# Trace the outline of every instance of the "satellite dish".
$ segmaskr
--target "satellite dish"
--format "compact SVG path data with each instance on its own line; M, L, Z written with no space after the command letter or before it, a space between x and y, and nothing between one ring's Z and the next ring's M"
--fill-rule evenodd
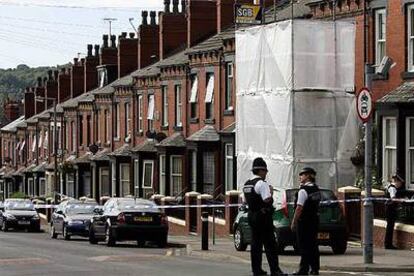
M99 148L96 144L93 144L89 146L89 148L90 152L94 155L98 152Z

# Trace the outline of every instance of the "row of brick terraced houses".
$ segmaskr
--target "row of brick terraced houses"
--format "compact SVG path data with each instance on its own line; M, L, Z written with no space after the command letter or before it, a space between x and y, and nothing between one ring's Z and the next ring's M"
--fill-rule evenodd
M35 87L28 88L24 97L24 115L2 129L2 191L7 197L18 190L31 196L47 197L55 191L76 198L86 196L99 199L103 196L120 196L135 195L147 198L154 194L181 196L190 190L217 196L235 188L234 131L235 94L234 67L235 34L233 24L233 1L166 1L164 11L160 13L142 11L142 22L137 35L122 33L119 37L103 35L103 45L88 45L87 56L79 60L75 58L71 66L58 72L50 72L46 78L40 79ZM54 143L54 112L52 99L56 99L57 121L56 125L57 141ZM58 187L54 188L55 162L57 162ZM57 147L57 159L54 155L55 143Z

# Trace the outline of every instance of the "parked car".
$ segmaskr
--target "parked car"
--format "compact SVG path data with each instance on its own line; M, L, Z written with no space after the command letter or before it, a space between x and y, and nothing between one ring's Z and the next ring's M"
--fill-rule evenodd
M326 204L321 204L319 211L320 215L320 220L318 238L319 245L330 246L335 254L345 254L347 247L347 242L348 236L345 218L342 210L338 202ZM275 189L273 197L274 199L275 212L273 216L273 220L275 235L278 242L279 252L283 252L286 246L293 246L296 252L297 247L295 234L291 231L290 226L294 213L294 207L293 202L298 189ZM233 225L234 243L236 250L240 251L244 251L251 242L251 231L247 217L247 206L243 205L240 209ZM338 200L332 190L325 189L321 189L321 201Z
M10 228L15 229L27 229L33 231L40 232L40 218L33 204L30 200L20 199L6 199L3 204L0 208L0 224L2 231L7 232Z
M50 238L56 239L60 233L65 240L70 240L71 236L78 236L89 237L89 230L90 222L95 213L94 214L95 209L99 207L96 202L85 203L85 202L74 200L68 200L70 201L65 201L59 205L54 212L51 217L50 226Z
M105 204L102 211L98 212L93 218L91 224L89 234L89 240L91 244L95 244L102 240L109 246L114 246L117 241L135 240L139 246L144 246L146 241L156 242L159 247L164 247L167 245L168 229L168 224L167 217L161 211L156 204L151 201L143 199L125 198L110 198Z

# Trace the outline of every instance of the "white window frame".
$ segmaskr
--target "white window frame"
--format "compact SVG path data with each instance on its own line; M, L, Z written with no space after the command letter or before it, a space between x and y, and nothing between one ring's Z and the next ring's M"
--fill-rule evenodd
M380 64L384 56L386 56L386 27L387 23L386 16L386 10L387 9L383 8L382 9L378 9L374 11L375 19L375 57L376 65ZM381 44L383 44L384 49L383 56L379 50ZM383 27L383 31L382 35L383 37L381 39L380 33L381 27ZM383 23L383 26L380 26L380 18L381 16L383 20L381 23Z
M99 193L100 197L104 196L102 192L103 183L102 182L102 173L103 171L107 171L108 172L107 177L108 175L108 196L110 196L111 191L111 186L110 171L109 167L103 167L99 168Z
M143 133L143 95L139 95L138 98L138 129L139 133Z
M162 86L162 107L163 105L162 112L162 126L164 127L168 127L169 123L168 118L168 86Z
M160 185L159 194L164 195L166 194L166 156L167 155L163 154L159 156L159 165L160 181Z
M226 64L226 93L225 98L226 96L225 105L226 105L225 108L230 111L234 109L233 106L232 102L233 98L233 92L234 72L234 66L233 62L229 62L227 63Z
M213 119L214 117L214 97L215 81L215 77L214 73L207 73L206 77L207 83L205 99L205 118L208 119Z
M410 135L411 131L410 126L410 121L414 121L414 117L407 117L406 120L406 179L406 188L410 190L414 190L414 178L410 178L413 174L414 166L414 164L411 164L410 153L414 151L414 145L410 145Z
M67 173L66 176L66 195L69 197L76 197L75 180L75 173ZM70 183L72 183L73 191L72 190L73 194L74 195L69 194L68 190L69 190ZM71 176L74 178L71 180L69 180L70 175Z
M182 102L181 95L182 91L181 89L181 85L175 85L175 125L178 127L182 127Z
M230 147L232 148L232 152L234 153L234 148L232 143L226 143L225 146L225 154L224 152L225 160L225 185L226 191L233 190L234 178L234 172L233 174L234 168L234 155L229 155L227 154L229 146ZM231 177L233 181L233 183L228 183L229 176L228 173L229 160L231 160L232 171L231 169L232 176Z
M382 130L382 143L383 141L382 150L382 154L383 152L382 159L382 176L383 184L386 185L390 179L393 173L395 173L395 168L394 171L388 171L388 165L389 159L388 161L389 152L393 152L394 150L397 155L397 146L395 145L387 145L388 142L386 138L387 131L386 127L387 125L387 121L394 121L395 127L395 134L394 132L396 144L397 142L397 118L395 117L383 117L382 121L383 125ZM392 165L396 168L396 164ZM396 155L396 159L397 161L397 157ZM394 134L389 134L392 135Z
M181 187L178 188L177 195L181 193L182 192L183 178L183 156L181 155L171 155L170 158L170 196L176 196L174 195L173 178L176 177L181 177L181 184L180 182ZM173 169L174 161L175 158L179 158L181 162L181 174L175 173L173 173Z
M189 102L192 103L197 103L198 89L198 77L197 75L193 75L192 82L190 98Z
M153 130L154 132L154 122L155 104L155 98L154 94L150 94L149 96L148 94L148 105L147 114L148 126L148 130L152 132Z
M34 178L28 178L28 195L33 196L34 196Z
M39 196L45 196L46 194L46 178L44 177L40 178L39 179Z
M413 31L414 23L414 4L412 4L407 6L407 45L408 49L407 54L407 71L412 72L414 71L414 29Z
M130 103L128 102L129 103L125 103L125 137L129 137L127 136L130 135L130 125L131 121L130 110Z
M153 189L153 185L154 167L154 161L152 160L144 160L143 163L143 169L142 184L142 188L145 189ZM147 165L150 164L151 166L151 185L149 186L145 186L145 182L146 174L145 166Z
M131 172L130 165L129 163L121 163L120 166L120 188L121 196L126 196L131 194L130 179ZM123 167L128 167L128 170L129 174L125 179L125 175L122 173L124 172ZM129 194L124 194L124 185L128 185Z
M71 121L71 129L72 135L71 140L72 138L72 145L71 143L72 148L72 152L76 151L76 139L77 141L76 125L75 121Z
M106 119L105 117L106 123L106 130L105 137L106 135L105 139L106 139L108 144L110 143L111 137L110 139L111 127L111 118L109 110L106 110Z
M118 102L114 107L115 109L115 123L114 121L115 127L115 136L114 138L118 140L120 139L120 106Z

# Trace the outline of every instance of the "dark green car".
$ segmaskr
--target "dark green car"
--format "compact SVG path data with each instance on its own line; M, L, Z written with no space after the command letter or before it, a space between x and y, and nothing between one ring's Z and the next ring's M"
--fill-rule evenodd
M335 254L344 254L347 248L347 241L348 237L345 219L340 205L336 202L326 204L322 202L319 210L320 216L320 220L318 238L319 245L330 246ZM274 197L275 212L273 218L274 229L279 248L279 252L283 252L286 246L293 246L296 252L297 250L296 239L295 234L290 230L290 225L293 218L294 210L293 202L298 189L275 189L273 197ZM247 206L243 205L240 209L233 226L234 234L234 244L237 251L244 251L251 242L251 231L247 217ZM331 190L321 189L321 201L328 201L337 200L336 196Z

